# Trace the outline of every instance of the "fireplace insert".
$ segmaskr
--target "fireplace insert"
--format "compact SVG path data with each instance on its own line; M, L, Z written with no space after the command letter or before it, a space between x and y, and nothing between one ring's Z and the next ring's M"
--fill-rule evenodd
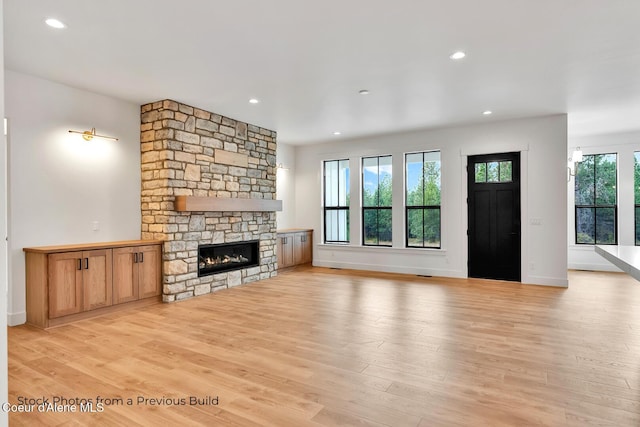
M198 277L229 271L258 266L259 264L259 240L209 245L199 245L198 250Z

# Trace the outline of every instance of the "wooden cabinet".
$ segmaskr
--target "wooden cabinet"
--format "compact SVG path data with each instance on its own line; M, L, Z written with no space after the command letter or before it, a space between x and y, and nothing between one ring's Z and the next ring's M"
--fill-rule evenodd
M161 241L126 241L120 242L26 248L27 308L27 323L45 328L123 307L123 303L132 303L144 300L148 303L159 300L158 296L161 292Z
M294 240L292 234L286 233L288 234L278 234L277 254L278 260L278 268L285 268L294 265L294 256L293 252L294 248Z
M68 253L53 254L49 256L49 270L48 274L49 278L49 317L53 318L81 312L83 308L84 303L82 283L82 252L70 252Z
M147 245L133 247L113 248L113 273L114 277L113 288L113 294L114 304L117 304L160 295L161 291L161 282L160 278L161 272L161 253L159 245Z
M49 266L49 318L55 318L112 305L111 250L100 250L69 252L50 254L48 258Z
M312 231L306 231L304 232L300 232L294 233L294 249L293 253L294 259L294 264L301 264L310 263L312 260Z
M278 268L285 268L293 266L312 262L312 239L313 231L306 229L288 229L286 230L281 230L277 232L277 246Z

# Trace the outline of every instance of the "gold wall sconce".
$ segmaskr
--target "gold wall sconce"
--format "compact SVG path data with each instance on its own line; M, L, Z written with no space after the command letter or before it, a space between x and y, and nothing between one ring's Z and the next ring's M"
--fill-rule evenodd
M91 141L94 137L99 138L110 140L118 141L119 139L115 137L113 137L102 135L96 134L96 130L94 126L90 131L79 131L71 130L67 131L70 133L74 133L81 134L83 138L87 141Z

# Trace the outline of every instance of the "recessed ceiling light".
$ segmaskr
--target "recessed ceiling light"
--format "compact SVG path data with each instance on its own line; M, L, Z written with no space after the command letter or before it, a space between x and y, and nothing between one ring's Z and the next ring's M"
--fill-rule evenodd
M488 110L485 111L481 114L486 115L491 115L492 113L492 111Z
M45 20L45 23L51 27L58 29L61 29L66 27L65 24L58 20L54 18L50 18Z
M339 131L334 131L333 134L334 135L336 136L341 135L341 132Z
M249 98L249 103L254 104L258 104L260 101L259 100L255 98L251 98L250 100Z
M368 95L370 93L369 90L365 89L363 89L359 91L359 94L362 95Z
M461 51L458 51L450 55L450 59L454 60L458 60L463 58L466 56L465 52Z

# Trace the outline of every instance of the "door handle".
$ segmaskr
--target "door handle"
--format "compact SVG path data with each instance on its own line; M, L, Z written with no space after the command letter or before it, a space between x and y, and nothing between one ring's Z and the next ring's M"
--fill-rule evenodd
M88 258L85 258L85 269L89 269L89 262Z
M143 254L141 251L139 254L139 262L142 263L144 262L143 255Z
M78 263L78 268L76 269L81 270L82 270L82 259L80 258L77 259Z
M138 253L134 253L134 263L138 263Z

